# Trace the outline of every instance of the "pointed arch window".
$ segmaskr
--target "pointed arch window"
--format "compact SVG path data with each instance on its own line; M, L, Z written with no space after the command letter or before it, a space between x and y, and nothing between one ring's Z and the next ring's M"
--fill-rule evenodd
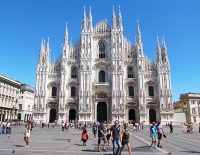
M129 79L130 78L134 78L134 74L133 67L128 67L127 74Z
M71 70L71 78L77 78L77 68L76 67L72 67Z
M76 87L72 86L71 89L71 97L75 97L76 95Z
M52 97L56 97L57 93L57 87L52 87L52 96L51 94Z
M100 41L99 44L99 58L105 58L105 43L102 41Z
M100 72L99 70L99 82L105 82L105 71L101 70Z
M153 86L148 86L148 90L149 96L154 96L154 90Z
M130 97L134 97L134 87L132 86L128 86L128 96Z

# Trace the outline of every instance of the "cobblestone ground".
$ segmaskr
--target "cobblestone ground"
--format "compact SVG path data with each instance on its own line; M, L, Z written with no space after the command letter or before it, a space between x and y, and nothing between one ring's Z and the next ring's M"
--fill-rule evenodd
M19 127L12 127L12 134L8 135L9 134L0 134L0 155L57 155L55 154L64 155L77 155L81 154L86 155L99 154L112 155L112 145L107 147L107 152L97 152L97 140L93 140L91 129L88 129L89 134L89 138L87 146L82 146L82 142L80 142L81 136L81 130L71 129L68 131L61 131L61 127L57 126L54 128L42 128L38 126L34 128L31 134L31 147L24 147L25 143L24 144L23 138L24 126ZM169 134L169 130L166 126L165 130L167 138L163 139L162 143L163 147L162 149L158 148L154 148L150 147L150 143L151 139L150 139L148 131L148 127L146 127L145 130L137 132L135 131L131 131L131 138L132 154L143 155L149 154L153 155L170 154L178 155L196 154L200 155L200 133L198 133L197 126L194 130L194 134L185 134L185 127L175 127L173 135ZM128 155L126 146L122 154Z

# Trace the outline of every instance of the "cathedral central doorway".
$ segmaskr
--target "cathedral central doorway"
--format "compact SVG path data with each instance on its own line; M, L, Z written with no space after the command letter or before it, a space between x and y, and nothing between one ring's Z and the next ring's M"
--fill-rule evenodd
M98 122L103 121L107 121L107 106L106 102L99 102L97 105L97 121L100 121Z
M136 118L135 113L135 109L130 109L129 112L129 121L134 121L135 123Z
M51 108L50 113L49 123L51 123L55 122L56 118L56 109L52 109Z
M156 110L154 109L150 109L149 112L149 121L150 123L155 122L156 122Z
M69 112L69 121L75 120L76 113L75 109L70 109Z

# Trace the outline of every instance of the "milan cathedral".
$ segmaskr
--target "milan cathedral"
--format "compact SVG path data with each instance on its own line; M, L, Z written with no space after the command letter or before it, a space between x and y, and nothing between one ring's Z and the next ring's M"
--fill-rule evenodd
M37 66L36 75L36 80L34 104L34 120L47 122L77 121L106 121L111 122L115 120L142 122L148 125L150 122L160 120L165 123L173 122L173 110L172 95L170 73L170 67L165 40L163 38L161 48L158 39L155 47L156 57L155 63L145 56L143 50L143 46L139 24L137 24L136 33L136 39L134 43L129 42L124 35L123 30L122 15L119 7L117 18L113 6L112 17L112 25L108 24L107 20L102 20L93 26L92 14L91 7L87 17L85 7L82 22L81 35L80 40L72 44L68 45L68 31L67 24L63 44L61 57L57 58L51 64L50 55L49 38L46 44L42 39Z

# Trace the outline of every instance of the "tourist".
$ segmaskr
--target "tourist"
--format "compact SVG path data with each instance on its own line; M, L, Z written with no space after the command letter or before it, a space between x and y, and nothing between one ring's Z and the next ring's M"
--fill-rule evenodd
M169 125L170 130L170 134L174 133L173 132L173 128L172 121Z
M88 136L86 128L83 128L82 137L82 139L81 139L83 142L83 146L84 146L88 145L86 143L88 139Z
M109 124L107 122L106 127L106 137L108 145L109 147L110 145L111 133Z
M151 146L154 146L155 149L156 146L156 141L157 129L155 125L157 123L153 122L152 121L152 126L150 126L150 136L152 139Z
M156 127L157 127L157 133L158 143L157 147L158 147L162 148L161 144L162 136L166 137L164 133L164 130L162 125L160 121L158 121L158 123Z
M120 153L121 144L120 137L120 131L119 122L116 120L114 125L112 126L110 130L111 130L111 133L113 145L113 155L119 155Z
M63 120L62 121L62 131L64 131L65 124Z
M98 127L98 151L101 152L100 145L102 141L104 142L103 147L103 151L107 152L105 151L107 151L106 148L106 141L107 143L106 138L106 133L105 128L103 123L102 121Z
M24 140L26 144L25 148L26 147L30 146L30 131L31 127L30 124L26 124L28 125L25 125Z
M93 125L92 124L92 129L94 140L96 140L97 127L97 125L95 121Z
M128 148L129 155L131 155L131 149L130 138L130 134L129 130L128 123L125 123L124 125L124 129L122 129L121 136L121 140L122 144L121 151L120 151L121 153L123 149L126 144Z

